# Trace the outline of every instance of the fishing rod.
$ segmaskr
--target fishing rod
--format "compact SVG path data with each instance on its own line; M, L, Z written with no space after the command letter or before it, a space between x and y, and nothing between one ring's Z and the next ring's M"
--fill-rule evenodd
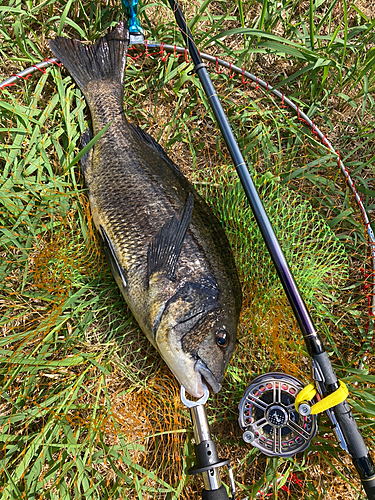
M194 71L199 78L231 156L245 193L288 299L301 330L308 352L312 359L312 373L316 388L322 401L326 400L326 405L322 404L330 419L334 430L342 448L349 453L360 478L368 499L375 500L375 467L346 399L347 393L337 378L322 342L292 274L283 252L258 194L238 145L204 63L179 5L176 0L168 0L194 64ZM278 382L272 386L277 397L269 409L259 397L259 390L250 387L245 397L250 398L248 403L250 414L252 406L259 407L268 417L269 423L275 422L275 427L280 429L283 424L290 423L293 412L288 412L282 398L281 389L282 384ZM308 416L312 408L310 402L296 399L295 404L301 415ZM308 391L299 391L311 401L317 391L308 386ZM255 430L249 437L249 441L256 444L256 428L251 425L248 427Z

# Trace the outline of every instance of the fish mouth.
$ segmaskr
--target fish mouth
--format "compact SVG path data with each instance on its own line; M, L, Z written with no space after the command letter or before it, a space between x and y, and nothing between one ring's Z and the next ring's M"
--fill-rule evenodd
M210 390L211 391L215 393L219 392L221 388L221 384L217 381L216 377L214 376L212 372L203 361L203 360L199 358L196 362L194 368L196 372L200 374L202 381L206 383L206 384Z

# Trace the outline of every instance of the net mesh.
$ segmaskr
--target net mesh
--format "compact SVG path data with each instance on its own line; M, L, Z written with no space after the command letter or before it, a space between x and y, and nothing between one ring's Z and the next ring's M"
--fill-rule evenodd
M1 322L0 487L2 498L55 499L200 498L201 477L187 478L186 469L193 460L189 414L180 404L178 384L137 326L112 279L94 228L83 182L77 161L79 139L88 122L83 96L63 69L55 65L44 74L37 74L14 89L1 90L0 168L1 172ZM352 485L359 487L348 458L341 454L323 415L319 433L308 453L289 459L267 459L242 442L236 412L242 393L252 378L269 370L282 370L308 381L310 363L299 331L200 85L185 57L161 52L140 54L134 50L128 62L125 90L125 111L129 120L138 123L157 139L210 204L226 230L237 264L244 296L239 333L239 345L228 369L221 393L210 399L207 410L220 457L230 456L242 497L263 498L278 489L280 498L337 498L343 494L354 499ZM365 352L371 368L372 330L369 315L371 268L366 228L359 207L338 167L337 157L320 142L314 133L269 93L211 65L210 73L289 264L340 375L350 384L352 403L367 436L374 435L374 424L368 417L374 401L372 369L359 371Z

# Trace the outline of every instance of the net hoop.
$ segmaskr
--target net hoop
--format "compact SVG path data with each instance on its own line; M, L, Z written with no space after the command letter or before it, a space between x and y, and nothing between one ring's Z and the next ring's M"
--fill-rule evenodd
M255 83L256 89L260 87L267 92L272 94L280 100L283 108L288 107L297 114L298 120L310 128L312 132L320 141L325 146L333 153L337 155L337 162L341 172L344 176L353 194L357 204L362 214L364 224L367 232L370 249L372 268L370 274L364 274L364 278L372 276L371 289L369 303L369 317L375 317L375 235L370 222L369 216L356 187L355 184L341 158L339 151L335 149L324 133L319 128L294 102L267 82L252 74L244 69L217 57L201 52L200 55L202 59L214 64L218 75L224 71L219 71L219 65L229 70L229 77L233 78L233 73L240 75L243 84L251 83ZM144 51L135 57L130 56L133 60L145 54L147 58L152 55L159 55L164 61L172 52L176 58L183 53L186 63L191 63L187 48L154 41L145 40L144 45ZM15 85L18 80L25 80L35 72L39 71L45 74L46 68L54 64L61 67L62 63L56 58L48 58L20 72L1 82L0 83L0 91L6 87ZM157 49L157 52L150 53L148 49ZM365 353L363 361L367 358ZM165 50L168 54L163 54ZM369 320L374 323L374 319Z

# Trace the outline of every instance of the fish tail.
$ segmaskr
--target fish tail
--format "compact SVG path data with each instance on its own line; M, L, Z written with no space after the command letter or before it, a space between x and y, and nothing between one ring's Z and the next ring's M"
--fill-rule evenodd
M117 25L115 29L109 32L103 37L98 40L94 45L88 46L84 45L77 40L59 36L49 42L50 49L68 70L83 92L85 93L88 84L93 81L104 80L111 80L120 83L123 88L127 51L129 43L129 30L126 22L121 21Z

